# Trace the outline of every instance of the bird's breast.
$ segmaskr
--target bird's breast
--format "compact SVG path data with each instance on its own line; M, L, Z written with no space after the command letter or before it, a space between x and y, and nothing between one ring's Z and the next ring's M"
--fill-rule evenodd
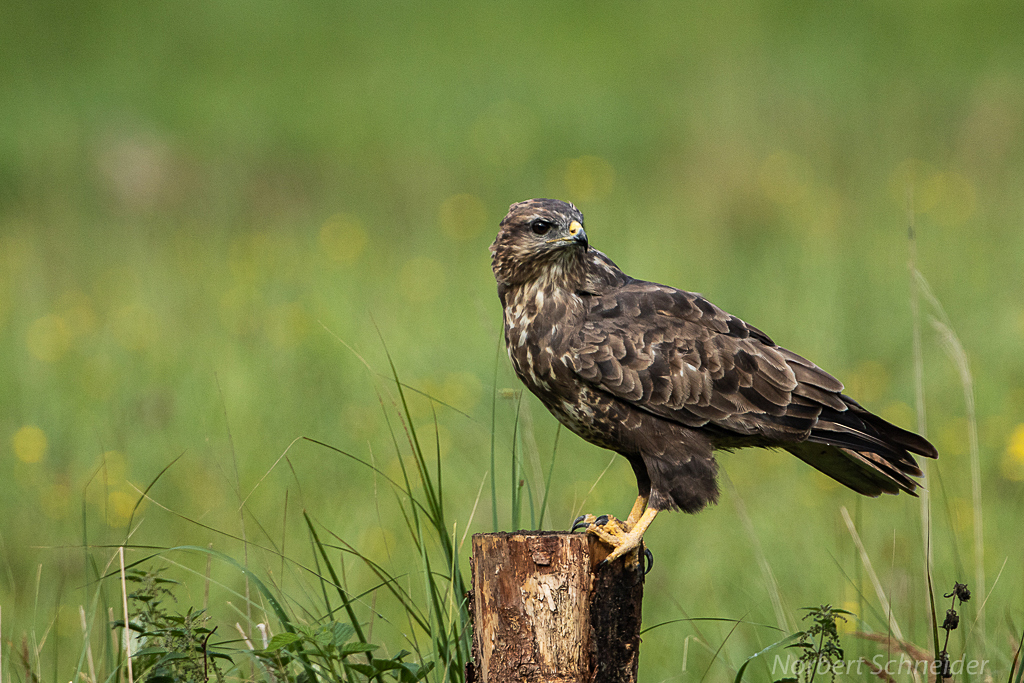
M583 328L585 313L584 301L573 292L536 286L507 290L503 299L505 306L504 316L507 350L516 373L529 390L536 395L561 423L588 441L610 449L615 447L618 427L626 418L622 406L600 392L590 388L577 376L575 368L577 359L572 344Z
M571 385L571 358L568 354L571 337L581 326L582 304L574 293L535 284L512 289L506 297L504 316L506 343L510 359L517 374L524 383L547 403L546 394L559 393L559 388Z

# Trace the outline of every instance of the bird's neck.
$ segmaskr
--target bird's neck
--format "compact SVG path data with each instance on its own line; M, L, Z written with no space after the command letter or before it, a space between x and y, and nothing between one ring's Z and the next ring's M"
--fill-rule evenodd
M533 288L540 287L547 290L562 289L573 291L586 279L586 253L579 248L564 249L541 255L524 255L516 252L515 247L496 244L492 246L492 268L499 285Z
M516 354L524 354L530 347L526 342L533 338L535 347L541 348L540 340L545 340L543 345L550 352L561 353L563 344L576 332L583 319L585 307L579 292L586 279L581 268L562 263L554 263L538 272L537 276L517 284L499 284L499 292L505 312L505 329L509 350L515 363Z
M604 253L591 249L586 252L580 251L564 254L558 259L522 264L516 278L501 279L499 267L495 268L499 285L499 293L504 300L508 294L520 301L533 300L539 291L549 299L559 299L569 295L601 294L609 289L621 286L631 280Z
M581 249L568 249L558 255L538 270L531 284L532 288L542 290L552 295L558 296L560 292L574 293L581 289L587 278L587 266L586 255Z

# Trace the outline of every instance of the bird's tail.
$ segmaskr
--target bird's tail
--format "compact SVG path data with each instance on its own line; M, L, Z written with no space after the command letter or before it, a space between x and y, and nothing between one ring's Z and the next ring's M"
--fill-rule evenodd
M806 441L786 447L787 450L817 469L850 488L865 495L876 496L883 492L895 494L901 491L914 495L919 485L912 477L923 476L913 454L934 458L938 455L934 446L921 436L900 428L869 412L852 399L843 394L842 399L847 405L847 410L839 411L828 408L823 410Z

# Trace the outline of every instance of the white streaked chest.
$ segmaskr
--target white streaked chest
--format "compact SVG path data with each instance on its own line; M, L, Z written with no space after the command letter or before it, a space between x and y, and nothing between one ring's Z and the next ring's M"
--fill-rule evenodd
M565 359L569 335L583 305L574 293L551 287L549 283L539 281L513 290L506 300L504 315L507 351L518 375L536 393L537 389L550 391L555 372L566 372Z

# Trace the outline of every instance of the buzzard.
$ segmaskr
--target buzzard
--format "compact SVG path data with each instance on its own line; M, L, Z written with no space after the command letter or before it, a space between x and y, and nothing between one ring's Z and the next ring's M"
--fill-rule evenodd
M810 361L778 345L758 329L716 307L700 295L629 277L601 252L590 248L581 212L570 203L549 199L532 199L512 205L491 248L492 267L503 309L506 346L516 374L562 424L587 441L621 454L629 460L637 479L638 497L626 520L586 515L583 524L612 548L609 561L638 548L644 532L660 510L677 510L693 513L718 500L717 463L712 451L749 447L782 448L856 492L869 496L904 491L912 495L918 485L911 477L923 475L912 454L935 458L938 452L929 442L874 415L843 393L843 384Z

